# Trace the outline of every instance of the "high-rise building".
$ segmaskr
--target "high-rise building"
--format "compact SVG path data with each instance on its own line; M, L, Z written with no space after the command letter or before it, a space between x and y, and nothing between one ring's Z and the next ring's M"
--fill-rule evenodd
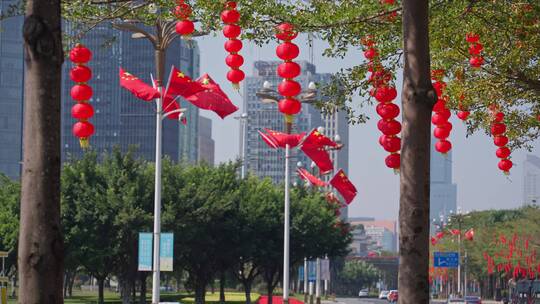
M246 77L243 94L244 98L244 110L247 114L246 143L243 148L246 162L246 171L261 177L269 177L276 183L284 182L284 151L271 149L262 141L257 131L267 128L279 131L284 131L284 117L277 109L276 104L263 104L256 94L263 86L264 81L268 81L273 89L277 91L277 86L283 80L275 73L281 61L256 61L254 65L253 76ZM321 126L325 128L325 135L332 137L336 134L340 135L344 148L339 151L331 152L337 170L341 168L348 173L348 137L349 133L347 117L343 111L328 115L323 115L319 109L309 104L302 104L302 110L295 118L292 133L299 133L304 132L308 133L312 130ZM314 82L320 86L331 79L331 74L324 73L318 74L314 65L304 61L299 61L302 72L295 80L301 84L306 90L310 82ZM296 149L292 149L290 162L291 170L291 177L295 176L295 164L299 161L309 168L311 161L301 152ZM347 217L347 209L341 211L343 219Z
M23 16L17 16L0 20L0 172L5 174L11 178L16 179L20 177L21 170L22 150L23 102L23 88L24 84L23 77L24 73L23 68L23 47L22 32ZM0 3L0 11L4 12L9 10L9 6L19 3L16 1L2 0Z
M354 226L362 225L364 229L366 236L372 241L371 248L391 252L397 252L397 226L396 221L386 220L376 220L373 218L353 218L348 219L349 223Z
M534 156L536 155L527 155L524 163L523 164L523 201L524 205L529 205L540 206L540 157Z
M440 216L446 217L452 212L457 212L457 185L452 182L452 151L444 155L436 151L433 144L432 144L431 150L430 191L430 218L438 221ZM434 144L435 139L431 139Z
M204 162L210 165L214 165L215 147L215 143L212 137L212 120L208 118L201 116L199 119L198 150L199 148L198 155L199 159L197 160L200 162Z
M151 161L155 159L155 129L156 119L154 102L146 102L139 100L119 85L119 67L151 84L151 74L155 74L154 50L150 42L145 39L132 39L131 33L115 30L108 24L102 24L86 34L81 42L93 52L93 59L88 63L94 75L88 84L94 88L94 95L91 101L96 113L90 120L95 125L95 133L90 140L91 147L99 152L109 151L117 145L124 151L132 146L136 148L135 155ZM181 105L189 110L185 113L188 125L180 125L178 121L165 119L163 125L163 155L175 160L185 160L194 163L198 160L198 124L199 114L197 108L183 101ZM62 121L62 133L63 159L80 157L83 152L79 146L78 139L72 135L71 128L75 121L70 114L71 107L74 103L70 96L70 89L73 84L68 75L72 64L67 61L64 66ZM191 77L197 77L199 73L199 52L195 41L187 43L177 38L169 47L166 54L166 78L172 64ZM68 33L74 31L68 23L65 27Z

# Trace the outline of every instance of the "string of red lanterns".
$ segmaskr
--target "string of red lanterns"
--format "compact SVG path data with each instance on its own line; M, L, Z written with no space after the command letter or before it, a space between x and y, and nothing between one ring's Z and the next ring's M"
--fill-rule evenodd
M491 109L492 110L493 122L491 125L491 133L494 139L494 144L499 147L496 151L496 156L501 159L498 164L499 169L506 174L508 174L513 165L512 161L509 159L511 151L507 145L509 140L506 135L507 127L504 121L505 116L496 106L492 106Z
M237 53L242 49L243 45L241 40L237 39L241 32L241 28L238 24L240 18L240 14L237 9L237 3L234 1L228 1L226 4L225 9L221 14L221 18L224 24L223 33L225 37L229 39L225 44L225 50L230 53L226 58L226 63L231 69L227 74L227 78L232 84L234 88L238 90L240 82L244 80L245 74L240 68L244 62L244 58Z
M301 69L299 65L292 60L299 56L299 47L290 41L296 38L298 34L294 29L293 25L286 23L282 23L276 28L277 32L275 36L280 40L283 41L276 49L276 55L285 62L278 65L277 74L284 79L278 86L278 91L284 98L278 102L278 110L285 115L287 123L292 123L293 117L301 111L301 103L295 98L301 91L301 85L293 79L299 75L301 71Z
M92 54L90 50L81 44L77 44L70 52L70 60L76 65L70 69L70 79L76 83L71 89L71 96L77 103L72 107L71 112L72 117L78 120L72 127L72 132L79 140L81 148L85 149L89 147L89 139L94 133L94 126L88 121L94 114L94 110L92 106L89 102L93 94L93 89L86 83L92 78L92 71L86 64L91 60Z
M392 76L390 72L384 69L379 58L379 52L376 47L376 43L370 35L362 39L362 43L365 47L364 56L368 61L369 81L373 87L369 94L379 102L376 108L377 113L381 118L377 125L379 130L383 133L379 139L379 143L386 151L390 153L385 160L386 166L395 170L399 170L400 166L400 156L399 152L401 148L401 140L398 135L401 131L401 123L395 119L400 113L400 107L392 102L397 98L397 89L391 84Z
M177 0L177 5L175 9L174 13L178 20L175 28L177 33L184 38L189 38L193 34L194 30L194 23L190 19L192 14L192 10L189 4L185 3L185 0Z
M478 34L474 33L469 33L467 34L466 35L466 40L469 44L469 50L468 48L469 53L471 56L469 60L470 65L474 68L479 68L483 65L484 61L482 54L483 49L483 45L479 42L480 38Z
M438 139L438 141L435 145L436 151L443 154L447 154L451 149L452 145L448 138L450 135L452 128L452 124L448 121L451 116L451 113L447 106L448 96L443 95L446 88L446 84L443 80L445 70L432 70L432 78L434 81L433 86L436 92L438 99L433 108L432 124L436 126L433 133L434 137Z

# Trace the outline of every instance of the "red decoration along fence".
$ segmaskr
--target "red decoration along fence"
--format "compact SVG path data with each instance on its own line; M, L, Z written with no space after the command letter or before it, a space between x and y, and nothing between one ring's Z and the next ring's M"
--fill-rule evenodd
M240 18L240 14L237 9L237 3L234 1L227 1L225 9L221 14L221 19L225 24L223 31L224 36L229 39L224 45L225 49L229 54L226 58L226 63L231 69L227 74L227 78L232 84L235 89L239 91L239 83L245 79L245 73L240 68L244 62L244 58L238 53L243 47L242 41L237 38L241 33L241 28L238 24Z
M94 110L92 106L89 102L93 94L93 89L86 83L92 78L92 71L86 64L92 59L92 52L81 44L77 44L70 52L70 59L75 65L70 71L70 78L76 83L71 89L71 96L77 103L72 107L71 112L72 117L78 120L72 127L73 135L79 138L81 148L85 149L89 147L89 139L94 133L94 126L88 121L94 114Z

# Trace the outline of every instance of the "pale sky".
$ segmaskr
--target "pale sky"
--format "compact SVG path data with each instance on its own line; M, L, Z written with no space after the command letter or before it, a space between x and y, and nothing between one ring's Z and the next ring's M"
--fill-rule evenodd
M523 180L521 164L529 152L522 150L512 152L513 168L509 177L505 176L497 167L498 159L495 155L496 148L490 137L483 133L478 133L466 139L465 125L453 115L450 121L455 125L450 138L453 145L453 180L458 186L458 205L464 210L476 210L510 208L518 207L521 201ZM380 132L375 125L378 119L373 106L364 109L372 119L365 124L350 126L349 149L349 176L358 189L358 195L349 208L349 216L367 216L379 219L397 219L399 204L399 177L384 165L384 159L388 153L383 150L378 143ZM228 70L224 60L227 54L223 47L225 40L219 32L217 37L208 36L197 39L201 54L201 74L207 72L219 83L236 105L240 107L239 111L223 120L211 112L201 111L202 115L213 119L213 138L216 144L215 157L216 163L222 162L237 158L239 151L239 122L231 117L242 114L242 98L231 87L225 76ZM319 73L333 73L342 68L351 67L364 61L361 50L351 49L344 59L337 59L322 57L324 42L316 41L314 45L314 63ZM243 69L247 76L252 76L253 62L257 60L277 60L275 53L275 43L260 48L250 42L244 41L244 49L240 52L245 58ZM300 38L295 41L301 46L301 53L298 60L309 60L309 51L305 39ZM540 155L540 142L535 141L535 149L530 153ZM401 88L401 75L398 75L397 88ZM355 104L358 104L361 97L355 96Z

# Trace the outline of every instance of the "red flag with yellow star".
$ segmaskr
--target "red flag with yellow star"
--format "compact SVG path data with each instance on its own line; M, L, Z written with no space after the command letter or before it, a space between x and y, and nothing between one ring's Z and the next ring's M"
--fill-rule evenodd
M166 95L177 96L181 96L185 98L189 97L198 92L204 91L206 89L199 83L194 81L189 77L180 71L180 70L173 66L171 72L170 76Z
M298 168L297 171L298 175L302 180L306 180L312 185L319 187L323 187L327 185L326 183L314 175L308 172L306 169L302 168Z
M322 146L302 145L301 150L316 164L320 171L320 174L326 174L334 169L332 160L330 158L328 151Z
M337 143L332 140L315 129L303 140L302 146L311 147L321 147L325 146L336 147L338 146Z
M272 148L276 149L277 148L285 148L288 143L291 148L298 146L300 142L305 135L305 133L295 134L288 134L280 132L265 128L266 133L259 131L259 133L264 141Z
M120 74L119 72L120 82L121 86L129 91L138 98L145 101L152 101L152 100L160 97L160 93L156 89L149 85L145 83L141 80L135 76L127 72L120 68Z
M195 93L190 96L186 97L186 99L199 108L213 111L214 112L223 119L227 116L237 111L238 109L231 101L227 95L222 91L220 87L208 74L205 74L196 80L197 83L202 86L203 90Z
M357 194L357 189L350 181L342 169L340 169L332 179L330 183L342 196L347 204L351 203Z

